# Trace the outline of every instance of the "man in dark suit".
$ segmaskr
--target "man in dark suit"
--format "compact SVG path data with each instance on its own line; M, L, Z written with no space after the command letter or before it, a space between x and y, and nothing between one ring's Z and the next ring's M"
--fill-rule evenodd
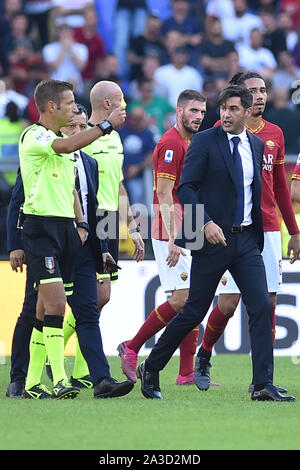
M101 244L96 234L96 221L98 178L98 167L96 161L80 150L74 153L80 186L76 188L80 193L79 199L82 204L82 210L85 222L89 227L89 235L78 254L75 265L74 287L72 295L67 298L76 321L75 328L81 351L87 363L94 392L94 398L100 398L121 396L130 392L133 386L130 381L118 382L110 376L109 365L104 353L99 325L99 315L97 305L97 291L96 272L103 272L103 268ZM33 286L33 281L27 268L26 291L25 298L22 312L17 322L13 338L12 353L11 382L8 387L6 395L10 397L18 397L22 396L29 360L29 342L35 319L35 311L37 296ZM24 193L22 179L19 173L10 206L8 218L8 246L12 269L17 270L22 268L25 259L20 232L16 227L17 216L20 206L24 200ZM83 106L77 105L78 111L68 129L64 129L69 136L87 128L87 114ZM48 398L46 393L39 398Z
M191 270L190 293L185 307L168 325L147 359L138 368L137 375L141 380L142 393L147 398L162 398L159 383L159 371L163 369L186 334L203 320L211 304L218 284L226 269L230 271L242 294L249 317L249 330L251 342L254 391L250 397L255 400L294 401L294 397L281 395L273 385L273 353L270 317L271 307L267 289L265 269L261 253L263 246L263 229L260 205L262 160L264 148L263 141L245 130L245 122L252 104L252 95L247 89L237 86L230 86L221 92L219 99L221 120L221 126L198 133L193 137L187 153L178 190L178 197L187 212L191 213L190 221L185 217L183 235L176 243L187 246L192 250L193 259ZM196 209L199 204L204 204L204 221L199 228L196 216ZM194 373L196 386L198 381L201 365L197 356ZM185 235L187 225L192 225L191 233L196 233L195 239L188 241ZM204 244L199 244L201 231L204 232ZM189 204L192 211L186 210Z

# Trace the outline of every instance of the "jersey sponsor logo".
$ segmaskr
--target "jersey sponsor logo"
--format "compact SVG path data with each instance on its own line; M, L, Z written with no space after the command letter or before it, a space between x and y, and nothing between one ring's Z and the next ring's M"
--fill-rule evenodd
M264 154L263 157L263 170L265 170L271 172L272 172L273 168L274 159L274 155L272 154Z
M164 160L167 163L171 163L173 159L173 152L174 154L173 150L166 150Z
M46 268L49 273L50 274L54 274L55 270L55 266L54 259L53 257L45 257L45 264Z

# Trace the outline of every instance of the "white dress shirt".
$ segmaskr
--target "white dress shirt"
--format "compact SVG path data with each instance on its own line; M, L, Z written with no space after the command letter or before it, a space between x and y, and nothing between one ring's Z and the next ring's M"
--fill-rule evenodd
M240 141L238 145L238 150L241 156L242 164L243 168L244 190L244 217L242 225L248 225L252 224L252 220L251 213L253 204L252 201L252 185L254 173L252 152L245 128L244 128L243 132L238 135L227 133L228 138L231 151L232 153L234 147L233 143L231 139L236 136L240 138Z
M87 224L88 222L87 199L88 197L88 189L87 180L84 167L81 156L79 151L74 153L75 160L76 160L75 164L78 170L82 201L83 207L84 216L84 220Z

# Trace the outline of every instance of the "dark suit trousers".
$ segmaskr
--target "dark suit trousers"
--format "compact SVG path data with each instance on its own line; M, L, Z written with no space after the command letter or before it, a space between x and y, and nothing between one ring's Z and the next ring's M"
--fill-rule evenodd
M172 319L152 350L147 360L147 366L154 370L162 370L168 362L184 337L196 326L202 322L213 300L217 286L226 269L230 271L241 292L249 317L249 329L251 344L253 381L254 385L267 384L273 377L273 352L271 328L271 306L267 286L264 263L256 242L254 230L250 228L241 233L235 234L227 234L227 248L220 245L208 245L203 252L196 252L193 258L191 270L191 279L189 297L183 310Z
M103 350L102 340L99 323L99 314L97 306L97 292L96 271L95 258L92 251L91 243L88 239L80 250L76 259L74 277L74 285L73 294L68 297L68 302L71 308L76 321L75 327L81 351L87 363L93 384L99 383L105 377L110 377L109 365Z
M28 267L26 269L26 282L25 295L21 314L18 318L15 327L12 340L10 378L11 382L15 382L19 381L25 383L28 367L30 355L29 354L29 346L33 327L35 322L36 314L37 291L33 287L34 283Z

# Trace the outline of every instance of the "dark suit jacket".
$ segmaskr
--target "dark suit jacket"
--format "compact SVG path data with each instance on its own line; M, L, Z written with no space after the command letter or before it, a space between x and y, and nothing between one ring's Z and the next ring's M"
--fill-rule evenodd
M195 208L197 203L204 204L204 224L211 220L221 227L225 236L229 233L233 224L237 193L235 180L233 159L227 135L220 126L195 134L192 139L186 155L179 186L177 192L181 204L193 204L192 219L193 231L201 229L196 227ZM261 181L262 161L264 149L264 144L262 140L251 133L247 132L252 152L254 173L252 188L252 200L253 204L252 213L253 224L257 237L258 246L262 252L264 239L261 211ZM211 250L214 245L210 245L205 238L202 251ZM177 243L183 247L187 241L184 237Z
M98 273L103 273L103 268L101 243L96 234L96 213L98 205L97 200L97 194L99 181L98 172L98 166L97 161L82 151L81 154L87 180L88 190L88 198L87 202L88 216L88 221L90 229L90 235L89 237L96 263L96 269ZM7 224L7 244L9 252L16 249L23 249L23 245L21 237L21 230L16 228L20 206L24 201L24 191L22 178L19 170L8 209Z

